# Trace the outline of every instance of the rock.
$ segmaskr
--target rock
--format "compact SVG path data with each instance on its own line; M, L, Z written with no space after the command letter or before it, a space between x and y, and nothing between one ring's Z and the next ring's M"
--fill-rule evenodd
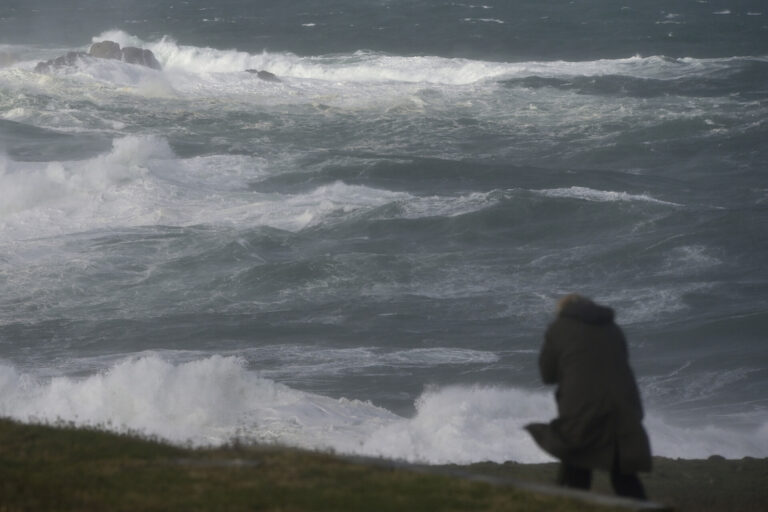
M161 71L162 67L155 57L151 50L132 47L126 47L122 49L122 60L128 63L141 65Z
M128 63L140 65L158 70L162 69L161 65L150 50L133 47L126 47L121 49L119 44L115 42L107 40L95 43L91 46L88 53L80 52L69 52L65 55L48 61L38 63L34 70L37 72L46 73L52 71L50 70L68 66L74 66L78 60L85 59L103 59L120 60Z
M96 58L100 58L122 60L122 52L119 44L115 42L106 40L108 41L95 42L91 47L89 51L89 55Z
M245 71L252 74L256 74L258 78L265 81L274 82L282 82L277 76L270 72L262 70L250 69L246 69Z
M87 53L70 51L65 55L43 62L39 62L33 71L44 73L49 72L53 69L64 67L74 66L80 59L89 57Z

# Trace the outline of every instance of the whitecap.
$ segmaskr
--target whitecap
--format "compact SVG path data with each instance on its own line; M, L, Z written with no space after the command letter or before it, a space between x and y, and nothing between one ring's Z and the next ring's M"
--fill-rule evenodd
M301 194L262 194L248 190L248 182L263 175L265 162L253 157L231 156L216 156L181 159L175 155L164 138L153 136L128 136L114 140L112 151L87 160L40 163L14 161L4 156L0 160L0 242L76 233L108 228L113 229L161 224L171 226L209 225L266 226L292 231L296 231L338 218L339 213L347 214L414 198L409 194L335 182Z
M546 197L569 198L597 202L615 202L638 201L674 206L682 206L676 203L660 200L644 194L630 194L626 192L608 191L602 191L584 187L573 186L568 188L563 188L534 190L534 192Z
M140 225L154 222L154 212L157 206L148 206L143 202L148 196L146 187L156 166L172 165L175 160L173 153L165 140L150 136L130 136L115 140L112 151L88 160L41 163L33 162L16 162L5 157L0 172L0 239L17 239L21 237L47 236L108 226L117 222L122 225Z
M111 39L123 44L146 47L152 50L167 72L184 72L175 80L170 77L174 85L190 92L209 85L214 87L217 79L211 75L200 81L202 74L242 72L247 69L267 70L295 85L290 79L336 83L393 83L416 84L423 83L459 86L497 79L533 76L583 76L622 75L643 78L673 79L692 75L705 74L729 65L729 59L672 59L661 56L635 57L586 61L553 61L497 62L430 56L402 57L366 51L326 56L300 56L290 53L274 53L265 51L257 54L234 50L223 50L181 44L168 37L146 42L121 31L107 31L93 40ZM466 18L472 22L504 23L504 20L493 18ZM253 77L242 76L241 81L253 88ZM198 77L190 84L191 73ZM235 85L228 80L227 87Z
M488 23L505 24L506 22L502 20L493 18L463 18L462 21L467 22L477 22Z

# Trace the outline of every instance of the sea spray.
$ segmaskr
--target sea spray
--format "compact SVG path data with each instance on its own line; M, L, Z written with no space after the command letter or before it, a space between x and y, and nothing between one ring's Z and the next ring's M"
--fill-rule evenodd
M152 217L152 212L141 208L141 202L151 196L151 175L157 165L171 164L173 154L165 140L149 136L131 136L115 140L111 151L90 160L41 163L6 161L0 177L0 219L4 221L0 239L23 236L42 236L91 229L118 222L124 225L146 224Z

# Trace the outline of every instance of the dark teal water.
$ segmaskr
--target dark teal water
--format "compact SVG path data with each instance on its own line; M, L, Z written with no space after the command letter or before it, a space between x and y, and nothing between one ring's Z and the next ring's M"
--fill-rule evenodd
M628 335L655 453L678 457L767 455L768 272L765 268L768 212L768 14L759 2L503 2L379 1L293 2L288 6L255 2L79 2L64 7L52 2L5 2L0 13L0 414L23 419L57 419L139 429L181 442L218 443L236 437L435 462L544 459L520 426L555 414L550 390L539 384L536 352L558 296L576 290L614 307ZM37 63L104 39L151 49L163 66L162 72L114 61L87 61L47 74L33 72ZM245 69L269 70L282 82L263 82Z

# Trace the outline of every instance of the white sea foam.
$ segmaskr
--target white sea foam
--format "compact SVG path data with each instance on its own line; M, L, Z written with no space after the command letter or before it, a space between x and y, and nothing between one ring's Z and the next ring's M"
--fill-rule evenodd
M16 240L109 228L120 228L159 224L182 226L202 224L261 225L290 230L299 230L322 221L338 212L346 213L413 198L409 194L338 183L321 186L309 192L295 195L261 194L247 190L248 181L262 175L265 162L256 158L215 156L178 159L164 139L153 136L128 136L114 141L111 151L88 160L41 163L12 161L5 156L0 157L0 240Z
M672 458L700 459L715 455L720 455L729 458L756 457L768 457L768 420L764 421L761 427L744 432L740 432L712 425L700 425L693 427L680 426L672 424L655 414L650 414L646 420L645 424L650 436L654 454Z
M562 188L538 190L535 192L544 196L551 197L570 198L598 202L636 201L640 201L660 204L674 206L682 206L676 203L660 200L644 194L631 194L624 192L596 190L584 187L573 186L568 188Z
M40 380L18 372L12 367L0 367L0 414L22 420L49 421L66 420L82 425L102 425L120 431L130 429L160 436L172 442L200 445L221 444L242 435L254 440L284 442L301 445L323 447L344 441L343 431L350 430L359 436L383 420L392 419L392 414L362 402L332 399L297 391L247 372L239 358L216 356L206 359L175 365L152 356L122 361L104 372L84 379L56 378ZM353 428L361 415L367 420L360 433Z
M166 37L154 42L144 42L121 31L109 31L93 38L94 41L110 39L119 43L146 47L152 50L166 69L170 71L182 71L194 73L225 73L242 72L249 68L267 70L283 78L292 78L331 81L360 82L415 82L457 84L466 84L507 73L507 67L503 64L462 59L449 59L434 57L396 57L366 52L357 52L349 55L302 57L288 53L270 53L250 54L246 52L184 45ZM244 77L252 84L254 80Z
M708 247L701 245L695 245L691 246L683 246L672 249L667 253L662 267L658 270L659 274L675 275L679 276L683 274L694 274L709 271L714 267L723 264L721 260L711 255Z
M250 110L254 106L313 105L324 113L328 109L412 112L460 108L481 109L483 116L500 117L515 126L531 122L539 123L552 112L571 112L564 120L583 126L586 119L608 120L618 115L621 123L633 108L631 103L618 108L612 103L598 102L584 106L585 96L579 96L575 104L563 104L561 94L543 96L519 90L521 105L532 104L534 109L500 107L487 97L498 92L499 81L534 76L568 79L572 77L612 75L661 79L701 76L734 70L733 58L713 59L671 59L657 56L575 62L557 61L499 62L429 56L400 56L364 51L343 54L308 56L266 51L258 53L186 45L166 37L151 41L143 41L122 31L109 31L92 38L96 40L111 39L123 44L150 48L165 68L162 72L117 61L90 58L74 67L43 74L31 72L38 60L55 56L57 51L47 51L12 69L0 68L0 83L24 94L35 91L54 97L53 108L41 110L10 104L4 111L4 117L35 125L70 130L99 128L114 131L112 119L95 119L86 111L74 111L67 106L77 99L106 105L138 100L145 109L144 97L154 100L182 100L199 102L192 110L226 112L236 109ZM282 82L268 82L246 73L247 69L267 70L279 76ZM658 116L653 116L651 122L658 123ZM554 122L562 122L560 114Z
M157 204L150 206L141 199L153 195L151 175L156 166L174 164L174 156L167 143L157 137L131 136L115 141L112 151L85 161L39 163L17 162L4 158L0 172L0 239L17 239L80 231L114 225L141 225L153 223L157 220Z
M541 462L551 459L537 448L523 429L525 424L554 415L554 406L549 395L506 388L486 387L460 387L456 386L426 391L416 402L416 413L414 417L395 421L376 430L363 444L361 453L415 461L425 461L431 463L468 463L487 460L499 462L510 460L521 462Z
M72 421L79 425L101 425L117 431L136 430L178 443L215 446L237 438L255 442L273 442L314 449L332 449L342 453L369 455L432 463L495 461L541 462L551 459L538 449L522 427L531 421L547 421L556 414L551 393L502 387L474 386L452 386L426 390L416 401L416 414L410 418L401 417L367 402L331 398L293 389L247 371L242 358L217 356L173 364L154 354L123 360L100 373L81 378L34 376L0 363L0 415L24 421ZM656 455L699 459L716 453L727 457L768 456L768 420L755 430L740 432L713 425L677 427L656 413L651 413L646 423Z
M87 84L91 88L97 88L101 86L117 86L120 93L131 93L153 98L171 98L177 95L166 75L153 69L146 67L109 59L80 60L75 68L81 75L85 75L94 80L96 84ZM72 74L72 70L66 70L64 74Z
M477 192L455 197L431 196L414 198L403 205L405 216L409 218L417 218L433 216L439 216L452 217L462 215L481 210L499 202L509 195L499 189L489 192Z
M499 19L491 18L463 18L462 21L467 22L477 22L490 23L505 24L505 21Z
M648 78L668 79L708 73L728 66L731 59L671 59L659 56L621 58L574 62L564 61L497 62L429 56L402 57L362 51L344 55L320 56L298 56L294 54L264 52L257 54L234 50L225 50L181 44L167 37L154 41L143 41L122 31L112 30L93 37L94 41L110 39L124 45L142 46L151 49L167 70L198 74L205 73L234 73L253 68L267 70L283 78L332 82L372 83L381 82L422 83L452 85L467 85L489 80L530 76L552 76L557 77L578 76L621 75ZM502 19L485 18L470 20L491 23L503 23ZM243 77L244 81L253 87L254 80ZM180 79L175 83L181 87L185 82Z
M247 184L268 174L269 161L256 157L218 155L183 159L177 157L163 138L154 136L127 136L113 141L113 148L104 154L83 161L39 162L19 162L0 156L0 241L27 239L105 229L117 229L160 224L172 226L209 225L266 226L293 231L347 219L347 215L395 203L401 206L401 215L407 218L462 215L491 206L506 197L503 192L475 193L462 196L420 196L337 182L320 186L312 190L295 194L262 194L249 189Z
M662 318L668 318L690 307L685 298L691 294L707 290L709 284L699 282L679 283L672 281L665 286L643 286L633 287L627 286L615 289L599 298L603 303L620 305L624 304L628 306L621 309L621 322L626 325L647 322L655 322Z

